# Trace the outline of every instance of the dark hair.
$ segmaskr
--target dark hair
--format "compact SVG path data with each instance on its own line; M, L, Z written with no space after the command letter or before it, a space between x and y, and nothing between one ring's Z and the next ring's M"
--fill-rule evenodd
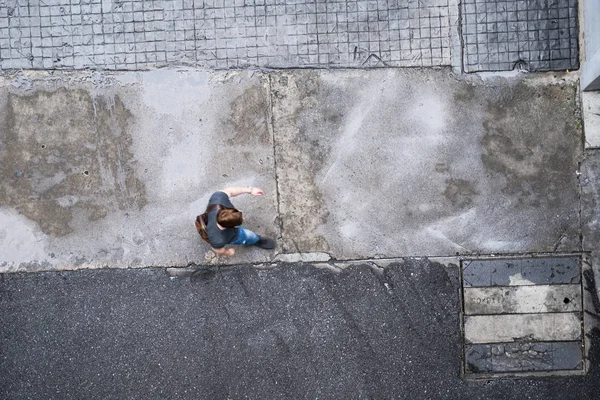
M222 226L228 228L232 228L242 225L243 219L242 212L234 208L234 209L229 208L221 209L217 215L217 223Z

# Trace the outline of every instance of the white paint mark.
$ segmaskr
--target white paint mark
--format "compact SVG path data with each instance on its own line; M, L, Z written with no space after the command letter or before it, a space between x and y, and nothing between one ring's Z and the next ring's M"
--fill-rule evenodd
M328 262L331 258L329 254L325 253L313 252L315 253L296 253L280 254L276 256L275 261L282 262L290 263L297 262Z
M487 240L483 242L483 248L487 249L490 251L508 251L512 250L516 247L517 249L519 244L514 242L509 241L495 240Z
M339 170L342 168L347 168L347 160L352 158L356 151L356 146L362 143L357 137L362 128L366 118L370 115L374 107L380 103L381 99L381 94L386 86L384 81L373 87L369 88L368 92L363 94L360 101L358 101L349 113L350 117L346 119L339 138L335 147L336 151L331 164L322 179L322 183L326 182L330 175L339 176Z
M204 177L204 169L205 157L194 157L188 152L192 147L200 148L200 144L192 137L187 137L180 143L173 146L169 149L169 153L166 157L162 159L162 182L161 187L165 195L184 192L186 188L200 186Z
M38 230L36 224L25 217L10 209L0 209L0 265L5 264L8 268L13 267L17 267L22 263L28 263L34 261L46 260L50 262L45 251L45 245L47 240L47 236ZM6 267L0 267L0 272L4 271Z
M351 238L355 238L360 231L360 227L358 223L356 222L351 222L341 226L338 230L342 237L349 239Z
M183 113L188 109L197 107L208 100L210 92L203 87L208 83L209 76L208 72L198 71L154 70L141 75L143 82L144 94L143 98L145 104L151 107L157 112L164 114L175 115L179 115Z
M431 227L427 227L426 226L425 231L433 237L442 241L448 242L449 243L456 248L461 248L459 249L467 250L465 247L449 238L442 232Z
M531 281L524 278L523 278L521 273L518 273L513 275L509 276L509 285L511 286L524 285L534 285L534 282Z
M334 168L338 162L338 159L335 159L331 165L330 165L325 174L323 178L321 183L325 182L328 177L330 173Z
M446 119L444 106L440 98L435 96L429 96L422 99L414 106L409 114L414 120L425 125L428 131L440 132L439 131L446 127Z
M427 203L422 203L418 205L418 210L421 212L427 212L435 210L435 206L433 204Z
M516 69L515 70L507 71L482 72L477 73L476 76L477 75L483 80L491 79L496 78L514 78L520 75L526 73Z
M64 208L72 207L74 205L79 201L79 197L71 195L67 195L57 198L56 200L59 205Z

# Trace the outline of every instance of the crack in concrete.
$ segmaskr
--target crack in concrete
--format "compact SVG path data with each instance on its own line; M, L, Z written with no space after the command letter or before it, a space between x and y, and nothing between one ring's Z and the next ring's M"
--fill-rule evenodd
M578 220L579 240L579 244L582 251L584 248L583 221L582 214L583 213L582 194L583 189L581 179L581 175L582 165L583 161L579 161L577 170L578 172L577 176L578 198L579 207L578 214ZM582 135L583 140L585 140L585 131ZM585 150L583 156L585 159Z
M561 244L564 239L568 237L567 236L564 231L560 234L560 235L555 244L553 250L555 252L557 251ZM580 211L581 213L581 210Z
M383 65L383 66L387 67L388 65L380 56L374 53L371 53L365 60L361 65L364 65L368 63L371 58L374 58L378 60L376 66L379 65L380 61Z
M279 235L278 240L283 241L283 223L281 218L280 205L281 200L280 191L280 186L278 172L277 158L276 141L274 116L273 103L273 98L272 75L269 73L267 73L269 89L269 93L268 100L269 104L270 122L270 126L272 139L273 155L273 162L275 179L276 197L276 208L277 212L276 219L279 229Z

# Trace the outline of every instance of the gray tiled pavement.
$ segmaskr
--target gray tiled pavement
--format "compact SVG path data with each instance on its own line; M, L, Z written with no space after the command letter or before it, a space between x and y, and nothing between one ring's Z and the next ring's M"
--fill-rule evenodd
M462 21L459 15L459 0L378 0L366 1L344 0L169 0L0 0L0 69L83 69L140 70L172 65L186 65L209 68L268 67L358 67L391 66L396 67L453 65L468 72L511 69L522 59L533 70L577 68L576 0L462 0ZM462 22L462 53L460 32Z
M282 67L305 66L434 66L450 64L450 25L458 19L457 0L339 1L277 0L136 0L132 1L68 0L8 1L0 1L0 54L2 68L51 68L66 69L95 68L118 69L144 69L172 64L185 64L213 68L231 68L249 66Z
M464 49L464 68L465 72L504 70L511 70L518 63L529 70L541 71L574 69L578 68L577 0L462 0L462 26Z

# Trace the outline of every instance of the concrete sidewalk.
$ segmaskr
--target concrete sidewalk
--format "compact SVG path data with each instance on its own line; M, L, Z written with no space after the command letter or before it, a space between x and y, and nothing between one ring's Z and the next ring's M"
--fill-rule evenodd
M576 76L569 74L521 75L510 77L458 76L447 70L388 70L360 71L256 71L220 72L163 70L133 73L24 73L0 78L0 249L0 272L109 267L182 266L190 264L267 262L288 253L320 253L309 257L343 259L492 253L581 251L578 164L582 160L583 140L578 108ZM193 221L213 191L232 185L260 186L267 192L263 198L239 197L233 203L245 212L248 228L280 239L276 252L242 249L234 259L216 259L194 230Z

